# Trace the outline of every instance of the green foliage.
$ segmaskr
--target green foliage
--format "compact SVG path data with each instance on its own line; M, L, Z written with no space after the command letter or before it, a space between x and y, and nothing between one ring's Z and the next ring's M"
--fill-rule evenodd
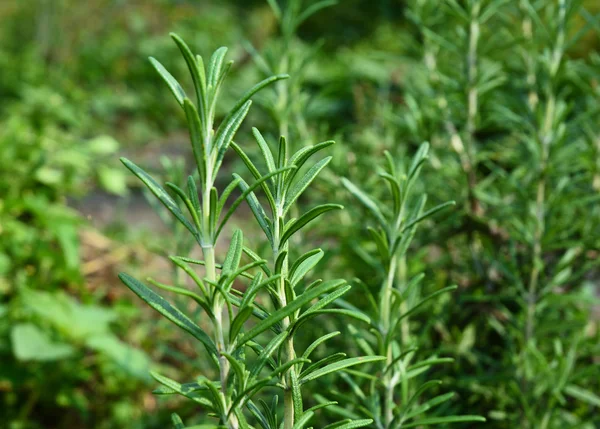
M600 8L594 0L401 0L347 1L293 0L116 2L105 0L7 1L0 3L0 249L0 413L10 429L50 427L123 428L349 428L472 427L544 429L599 426L598 265L600 158L598 101ZM118 270L134 273L119 276L141 300L117 283ZM216 52L210 59L197 57L182 39L199 52ZM128 170L118 166L117 151L136 161L122 160ZM185 122L191 145L182 144ZM163 35L176 30L175 44Z
M331 159L327 158L315 164L297 179L297 173L314 153L329 146L332 142L304 148L288 158L287 139L281 137L276 158L258 130L253 131L267 164L268 172L264 177L242 149L231 141L249 110L251 96L268 84L288 77L283 75L268 78L248 90L214 131L214 114L217 96L231 65L223 66L226 49L222 47L214 53L206 67L201 56L194 56L186 44L176 35L172 35L188 65L197 97L196 106L189 100L174 77L152 57L151 62L171 90L186 115L200 186L193 175L188 178L188 193L171 183L166 184L180 199L188 212L189 219L166 190L144 171L127 159L121 160L189 232L202 248L205 270L203 279L192 270L185 270L199 289L199 295L179 286L169 286L153 281L156 286L192 299L206 314L213 328L208 332L171 304L142 283L127 274L119 275L122 281L153 308L179 327L189 333L203 345L219 376L217 380L203 379L196 390L191 391L174 381L158 374L153 375L166 389L163 394L177 393L204 405L218 419L219 425L232 428L248 427L245 407L262 422L267 418L251 404L255 395L270 386L279 387L284 391L284 428L303 427L313 415L313 411L304 412L301 386L307 382L346 368L383 359L380 355L340 360L345 354L333 354L334 359L321 360L300 374L301 364L312 362L306 358L296 358L293 340L295 332L308 320L322 313L324 308L350 289L343 280L315 281L301 291L289 286L291 278L296 286L309 269L295 266L291 273L288 269L289 242L292 236L323 213L342 206L331 204L320 205L288 221L286 216L298 198ZM266 260L244 246L242 230L235 230L223 263L217 265L214 249L224 224L242 200L247 201L271 247L273 265L269 268ZM221 201L214 185L226 151L231 144L257 180L252 187L234 173L234 181L226 188ZM219 224L227 198L236 184L242 193ZM271 217L267 216L253 190L262 187L269 201ZM274 308L267 308L256 301L258 294L264 289L270 297ZM269 330L278 335L263 348L257 341ZM251 281L244 293L232 287L243 276ZM258 353L258 361L253 364L245 359L247 348ZM242 329L253 314L258 320L257 324L246 330ZM251 262L239 267L243 252L250 256ZM371 423L369 419L359 421L348 427L359 427ZM171 260L187 263L189 259L173 256ZM270 364L272 371L263 374L266 362ZM270 357L276 351L278 359Z

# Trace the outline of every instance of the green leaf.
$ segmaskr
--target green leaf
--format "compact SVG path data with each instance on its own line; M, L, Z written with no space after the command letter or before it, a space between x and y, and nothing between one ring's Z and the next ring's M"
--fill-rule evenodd
M342 183L350 193L354 195L375 217L378 221L380 225L384 230L388 230L387 222L384 215L379 208L377 203L373 200L361 190L346 178L342 178Z
M409 310L399 316L396 320L393 325L393 329L388 332L387 337L390 338L397 332L397 328L401 320L402 320L415 312L425 304L434 298L440 295L457 289L457 286L448 286L450 287L443 288L429 295L410 308Z
M337 0L322 0L312 4L305 9L297 18L294 26L296 27L300 26L303 22L320 10L329 7L336 5L338 3Z
M194 180L193 176L188 176L187 184L188 186L188 191L189 197L196 212L196 217L201 218L202 216L202 209L200 204L198 191L195 180Z
M359 357L346 359L326 366L315 371L307 375L300 380L300 383L303 384L307 382L318 378L331 373L340 371L346 368L357 365L379 361L387 359L383 356L365 356L363 357Z
M254 95L261 90L267 86L279 80L286 79L290 76L286 74L278 74L267 78L256 84L247 91L243 95L236 103L222 122L227 122L234 113L236 111L250 99Z
M336 289L345 284L345 280L330 280L319 285L297 297L296 299L284 307L272 313L265 319L244 334L240 340L239 344L242 345L268 329L285 318L291 315L297 310L322 294L332 290Z
M241 178L238 177L233 179L229 184L223 191L220 197L217 205L216 212L217 216L219 217L228 199L231 194L239 185Z
M201 226L200 221L198 217L198 214L195 209L192 202L188 196L187 196L183 190L173 183L168 182L164 185L170 189L177 194L188 210L196 226L197 230L199 230Z
M285 202L283 208L283 216L287 213L293 204L314 180L324 167L331 161L332 157L327 157L317 163L309 169L303 177L295 184L293 188L287 192Z
M171 415L172 423L174 424L175 428L176 429L185 429L185 427L182 420L181 419L176 413L174 413Z
M425 142L420 145L420 146L417 152L413 158L411 165L409 169L408 176L409 181L414 178L415 178L419 171L421 166L427 158L429 150L429 143Z
M336 204L324 204L317 206L305 213L296 220L289 225L283 233L279 243L280 247L295 233L307 224L321 215L329 211L339 209L343 209L343 206Z
M244 104L231 116L227 118L227 122L223 121L220 125L214 138L214 147L210 150L217 150L217 155L212 180L216 180L216 175L218 172L226 151L229 147L236 133L249 111L252 101L250 99Z
M346 420L329 425L328 425L323 429L351 429L368 426L373 423L373 419L366 419L352 420L348 419Z
M188 66L189 71L191 75L197 97L198 109L201 112L202 122L207 123L206 111L207 107L206 80L204 66L200 56L196 59L187 45L176 33L170 33L170 35L180 50Z
M334 144L334 141L326 141L314 145L305 147L299 150L291 157L289 161L289 165L293 165L297 167L294 173L290 174L289 181L293 180L295 173L299 171L303 166L308 159L314 154Z
M267 180L274 175L280 174L293 168L294 167L288 167L277 170L262 177L250 186L238 175L234 173L233 176L235 181L243 192L233 203L221 221L217 230L216 237L220 234L227 221L233 214L237 208L243 201L247 201L256 218L257 213L261 215L270 233L265 232L268 238L272 236L270 232L270 226L268 226L268 219L265 214L256 197L253 193L254 190L260 186L262 182ZM259 225L262 225L259 220Z
M251 377L256 377L264 367L266 365L274 351L278 349L283 343L287 337L289 333L285 331L279 334L270 341L261 352L258 357L257 361L254 366L251 370Z
M429 410L442 403L446 402L451 399L455 396L455 392L450 392L445 394L437 396L429 400L424 402L413 408L411 412L406 415L406 419L409 419L413 417L423 413Z
M208 352L216 356L217 354L217 348L213 342L204 331L193 322L183 313L145 285L129 275L121 272L119 275L120 280L136 294L153 308L175 324L192 335L192 336L200 341L206 348Z
M280 21L282 20L282 12L277 2L277 0L267 0L267 2L271 8L277 20Z
M241 148L233 142L232 147L238 155L242 160L248 169L255 178L259 180L261 179L262 175L254 164ZM266 180L261 180L260 183L260 185L267 198L272 209L274 210L276 205L271 191ZM274 181L274 176L270 176L271 181ZM276 170L269 170L270 174Z
M185 98L183 102L183 106L185 111L193 153L197 168L200 177L201 183L205 183L206 179L206 160L207 148L204 147L204 139L202 133L202 125L196 109L189 99Z
M320 249L315 249L304 254L296 260L290 269L288 276L290 280L291 287L294 288L299 281L312 269L313 269L322 258L325 253Z
M484 422L487 420L481 416L471 415L464 415L462 416L436 417L432 418L427 418L416 421L409 423L403 424L401 428L410 428L414 427L441 424L451 423L470 422Z
M401 207L402 197L401 189L400 188L400 184L397 179L393 176L387 173L378 173L382 178L387 181L390 187L390 190L392 194L393 204L393 209L394 213L399 213Z
M215 320L215 317L213 313L211 308L206 300L197 294L183 288L169 285L159 282L151 278L147 278L147 281L153 285L161 289L165 290L184 296L186 296L194 300L207 314L211 319L211 320Z
M51 340L47 334L34 325L29 323L25 324L18 324L13 326L10 333L12 344L13 353L18 360L25 361L53 361L67 358L71 356L75 353L75 349L68 344L55 342Z
M253 127L252 132L264 158L268 171L272 172L276 170L276 167L273 155L266 141L260 132L257 128Z
M172 76L160 62L153 57L149 57L150 62L168 86L180 106L183 106L184 100L186 96L185 92L177 80Z
M337 299L347 293L351 288L350 284L343 287L319 299L319 301L312 306L302 314L298 320L311 315L311 313L315 312L334 302Z
M599 396L593 392L572 384L565 387L564 392L568 395L576 399L580 400L589 404L596 407L600 407L600 396Z
M221 75L221 71L224 60L226 54L228 49L225 47L220 47L214 52L209 61L207 71L208 77L207 84L209 88L212 87L213 91L217 91L217 84Z
M245 198L259 225L267 237L270 243L273 243L273 236L272 229L267 216L262 206L258 200L252 189L244 180L240 178L239 185L243 192L242 195ZM234 177L240 177L234 174ZM238 199L241 201L241 197Z
M303 413L302 417L301 417L295 422L293 428L291 429L303 429L310 419L314 416L314 412L310 411L306 411L308 412Z
M340 331L336 331L322 336L309 345L306 349L301 358L308 359L313 351L320 345L329 339L334 337L340 334ZM300 364L299 371L301 371L302 367Z
M198 232L194 226L188 220L183 214L176 203L166 191L149 175L147 173L132 162L125 158L121 158L121 162L143 182L148 188L171 213L198 239Z
M244 324L249 318L253 313L254 308L252 305L248 305L240 310L236 316L233 320L230 326L229 337L230 341L233 342L241 330Z
M427 218L442 210L447 207L455 205L455 201L448 201L437 206L431 209L419 216L415 219L411 220L407 225L405 225L402 231L405 231L415 225Z
M226 255L225 261L223 262L222 275L224 276L230 274L238 269L240 264L243 246L243 235L242 230L236 229L233 234L231 240L229 249Z

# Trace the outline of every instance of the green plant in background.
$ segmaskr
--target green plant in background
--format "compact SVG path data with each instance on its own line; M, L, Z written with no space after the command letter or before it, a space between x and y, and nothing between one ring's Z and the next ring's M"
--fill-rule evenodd
M96 181L110 191L121 194L125 191L123 175L112 175L112 168L105 158L118 149L118 143L109 137L84 138L81 134L79 116L64 97L45 88L30 89L23 91L21 103L7 107L7 117L0 132L0 196L0 353L3 363L0 373L0 383L4 392L0 400L3 411L3 422L18 427L38 427L28 419L34 414L58 407L75 411L58 420L59 424L78 424L95 418L96 412L110 416L116 412L116 403L95 406L77 386L99 377L114 380L130 379L133 387L147 382L148 359L142 352L125 344L117 337L114 325L122 315L116 310L89 303L91 294L82 287L79 229L86 223L81 216L65 204L67 199L79 196ZM113 395L116 391L107 385L96 393L98 398ZM84 303L65 294L64 290L77 291ZM127 388L123 393L124 404L133 391ZM86 365L72 370L87 355ZM58 387L51 388L58 380L63 380Z
M484 418L472 415L431 414L433 409L442 405L453 397L452 393L437 395L430 399L423 398L425 392L442 382L438 380L420 381L421 375L435 365L452 362L450 358L441 358L435 353L425 359L419 360L420 335L414 336L410 324L410 318L441 295L454 290L456 286L443 288L423 297L421 282L425 276L421 274L407 279L406 255L418 225L426 219L454 202L445 203L423 212L427 198L425 194L415 197L413 188L428 154L429 145L425 143L420 146L409 167L399 169L389 152L385 154L387 160L386 169L378 174L390 189L392 207L374 199L347 179L342 179L344 185L364 206L376 221L376 228L369 227L369 231L376 245L378 260L384 271L384 280L377 294L371 293L367 286L364 290L372 322L362 329L349 325L349 332L363 352L369 354L376 352L387 357L377 373L381 376L374 376L371 371L355 371L344 378L355 398L355 405L349 410L338 409L340 413L351 416L358 414L364 414L374 419L376 428L405 428L459 422L484 422ZM348 396L338 392L341 397Z
M274 74L290 74L289 79L279 81L268 95L264 97L263 106L277 125L279 135L298 140L298 144L309 140L311 136L309 125L311 118L311 106L315 105L314 94L312 96L304 90L309 68L314 61L320 47L319 42L312 47L305 46L297 36L297 30L308 19L321 10L337 4L337 0L323 0L307 4L302 0L296 0L280 3L276 0L267 0L278 25L279 34L271 39L267 45L260 52L247 41L246 47L260 71L267 76Z
M591 357L597 352L597 334L590 327L590 308L595 299L588 278L594 278L597 264L592 256L598 237L589 221L598 215L593 188L593 170L584 160L594 134L588 120L598 117L598 110L586 104L598 94L594 84L599 74L593 60L569 58L567 52L598 21L576 2L566 1L542 2L526 1L514 2L472 0L463 4L449 0L444 8L437 7L437 2L417 1L411 4L410 15L421 36L421 76L413 76L405 124L416 138L431 138L442 168L439 178L446 184L466 183L461 214L444 224L448 254L469 255L452 258L454 275L463 286L461 318L454 321L447 320L442 331L449 341L457 342L456 331L476 333L468 351L449 346L446 350L460 357L462 372L476 371L475 380L456 380L466 389L475 389L473 402L486 401L491 424L550 428L571 425L593 427L599 401ZM571 27L579 14L588 22L577 32ZM461 57L465 67L454 67ZM454 161L460 168L449 168Z

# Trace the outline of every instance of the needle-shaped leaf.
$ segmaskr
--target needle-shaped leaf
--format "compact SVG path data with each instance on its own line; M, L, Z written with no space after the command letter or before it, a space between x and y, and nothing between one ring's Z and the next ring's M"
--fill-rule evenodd
M121 272L119 275L120 280L145 302L172 322L190 334L201 342L206 348L208 352L216 356L217 354L217 349L215 345L208 335L198 326L179 310L149 288L144 284L129 275Z
M219 170L221 164L226 152L230 145L236 133L249 111L252 101L249 100L239 108L232 116L227 118L227 122L223 121L216 132L214 139L214 147L211 149L217 152L216 160L212 180L216 180L216 175Z
M306 375L300 381L302 385L307 382L329 374L335 372L337 372L349 367L357 365L379 361L387 359L383 356L363 356L365 357L360 357L345 359L341 361L328 365L322 368L318 369L311 373Z
M484 422L487 420L481 416L471 415L464 415L462 416L458 416L438 417L428 418L422 419L408 423L403 424L401 428L411 428L415 427L435 425L451 423L474 422Z
M171 416L172 422L175 427L175 429L185 429L185 427L182 420L181 419L176 413L173 413Z
M198 232L194 226L188 220L183 214L176 203L166 191L147 173L132 162L125 158L121 158L121 162L146 185L148 188L171 213L192 233L194 237L198 238Z
M202 125L196 109L189 99L185 98L183 102L183 105L185 112L188 125L191 144L195 161L200 177L201 183L204 183L206 178L206 157L207 151L204 145L204 138L202 134Z
M201 227L197 212L196 211L191 200L185 193L183 190L173 183L167 182L165 185L170 189L177 194L188 210L198 231Z
M331 281L324 282L299 296L293 301L287 305L272 313L264 320L245 333L240 340L240 345L241 345L267 330L280 321L294 313L297 310L322 294L340 287L345 284L345 280L329 280Z
M314 415L314 412L310 411L306 411L295 423L292 429L303 429L309 421Z
M321 215L327 212L332 210L343 209L343 206L336 204L323 204L318 206L317 206L305 213L289 225L285 230L280 240L279 245L282 246L292 235L298 231L307 224Z
M303 277L312 269L313 269L322 258L325 253L320 249L315 249L304 254L296 260L290 269L288 277L290 280L291 287L294 288Z
M207 84L213 91L217 89L216 87L220 76L224 60L226 54L228 49L225 47L220 47L214 52L209 61L208 66L207 73L208 77Z
M219 199L217 206L216 213L219 218L223 209L226 204L228 199L231 194L238 186L241 179L239 177L233 179L229 184L223 191Z
M226 256L224 263L223 261L222 275L225 276L230 274L238 269L241 258L243 246L243 234L240 229L236 229L233 234L230 242L230 246Z
M327 157L322 160L318 162L308 170L305 174L286 194L286 198L283 209L283 214L285 215L293 204L314 180L324 167L331 161L332 157Z
M194 177L190 175L188 177L187 184L189 197L196 212L196 216L200 218L202 217L202 209L200 204L198 191Z
M341 178L342 182L349 192L355 196L375 217L379 223L381 227L387 230L388 228L387 221L381 210L379 208L377 203L373 200L365 193L355 185L346 178Z
M408 177L409 181L414 178L415 178L419 171L421 167L427 158L429 150L429 145L426 141L420 145L420 146L413 158L411 165L408 172Z
M280 345L283 344L289 333L287 331L283 331L271 340L260 353L256 362L254 366L251 370L251 377L255 377L259 375L260 372L269 361L272 355L275 350L279 349Z
M308 159L314 154L334 144L334 141L326 141L314 145L305 147L299 150L293 154L289 161L289 165L293 165L297 167L294 173L290 174L288 180L292 181L298 171L298 170L302 168Z
M337 0L322 0L312 4L305 9L302 13L300 13L295 22L295 27L297 27L310 17L320 10L338 4Z
M243 190L242 195L247 202L257 221L259 225L267 237L270 243L273 244L273 238L272 227L269 222L269 219L266 214L262 206L258 200L252 189L244 180L240 178L239 186ZM241 197L237 200L242 200ZM265 179L268 176L264 176ZM234 175L236 177L240 176Z
M415 225L427 218L442 210L447 207L456 205L455 201L448 201L437 206L429 210L411 221L405 225L402 231L405 231Z
M316 362L310 365L299 377L303 377L308 374L309 374L318 368L323 367L327 365L332 363L341 361L342 359L346 358L347 354L342 352L339 352L330 354Z
M186 96L185 92L179 83L166 69L160 62L153 57L148 57L152 65L166 83L180 105L183 106L184 100Z
M234 142L230 145L242 160L255 179L260 179L262 175L254 164L241 148ZM262 180L260 183L264 193L268 200L272 210L275 210L276 205L271 190L268 185L267 181ZM269 169L270 174L275 171L275 169ZM270 178L272 182L276 176L272 176Z
M448 392L450 393L443 394L435 397L422 403L417 406L412 408L411 412L407 413L405 419L407 420L420 414L422 414L428 411L436 406L446 402L451 399L455 396L455 392Z
M388 332L388 339L397 332L397 328L401 320L402 320L415 312L423 306L434 298L440 295L457 289L457 286L450 286L432 293L423 299L413 306L407 311L399 316L393 324L394 328Z
M146 280L153 285L162 289L184 296L186 296L192 299L201 306L202 309L204 309L208 316L213 320L215 319L213 312L208 303L205 299L194 293L186 289L179 287L164 284L155 280L151 278L149 278Z
M302 356L303 358L308 359L313 351L320 345L322 344L329 339L334 337L340 334L340 331L334 331L334 332L327 334L323 335L308 346ZM300 365L299 370L303 369L302 368L302 365Z
M310 316L310 314L319 310L332 303L337 299L347 293L351 288L350 284L343 287L319 299L319 301L312 306L307 310L300 316L299 320L306 316Z
M175 33L171 33L170 35L180 50L188 66L189 71L192 77L193 82L197 97L198 104L198 108L202 114L203 122L206 122L207 97L206 96L206 80L204 66L202 63L195 58L187 44Z
M399 213L401 205L402 194L400 184L398 180L393 176L387 173L378 173L382 178L388 182L392 196L393 202L393 209L394 213Z
M156 381L172 391L173 391L213 410L213 405L211 401L199 395L193 391L184 388L183 385L167 377L161 375L151 370L150 374Z
M274 158L272 153L266 141L260 132L257 128L253 127L252 132L259 147L265 161L267 168L269 172L275 171L276 167Z
M247 306L242 308L238 313L231 323L230 328L229 335L230 341L234 341L241 330L244 324L250 317L253 313L254 308L251 304Z
M250 186L237 174L233 175L235 181L243 192L233 203L221 221L217 229L216 236L219 235L227 221L232 215L240 204L246 200L252 209L252 204L256 203L260 208L258 211L259 214L261 209L264 215L264 219L268 219L264 213L256 197L253 193L254 190L260 186L262 182L267 180L274 175L280 174L293 168L294 167L288 167L274 171L264 176L259 179ZM268 233L266 237L271 237Z
M354 420L349 419L329 425L326 426L322 429L353 429L368 426L373 423L373 419L362 419Z

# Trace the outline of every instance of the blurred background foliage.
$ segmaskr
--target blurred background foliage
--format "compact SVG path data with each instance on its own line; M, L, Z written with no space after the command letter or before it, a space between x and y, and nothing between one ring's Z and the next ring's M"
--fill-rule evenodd
M157 174L183 179L189 154L183 119L146 57L154 55L176 76L184 76L185 67L167 33L176 31L196 51L205 54L225 44L235 62L229 101L266 72L289 72L293 79L260 97L247 122L274 135L284 131L296 146L333 137L337 140L328 184L320 185L310 198L342 201L349 208L333 223L320 225L315 237L330 249L330 259L321 264L328 277L362 278L368 288L382 280L360 210L334 176L347 176L376 195L382 194L372 180L385 148L401 160L426 139L432 144L432 167L426 169L422 183L435 203L455 198L461 208L437 220L438 228L422 229L407 263L406 276L426 270L432 291L456 282L460 290L414 321L422 344L456 358L456 363L435 374L459 391L452 411L491 417L490 427L516 427L523 401L541 401L561 367L577 367L571 398L599 392L597 315L589 318L598 290L600 157L599 96L600 2L585 0L567 35L579 37L568 49L559 77L550 83L550 96L563 102L564 113L553 126L560 136L548 185L551 198L544 243L544 267L541 280L564 291L552 297L561 310L547 312L535 358L522 357L524 314L518 283L533 270L527 251L536 227L531 217L537 177L535 135L543 110L527 109L522 93L535 93L543 107L547 100L543 60L533 70L541 90L526 82L521 50L542 57L553 42L521 41L518 7L501 1L503 9L481 28L478 117L469 119L468 92L473 83L465 71L468 21L455 10L424 0L347 0L318 12L287 37L263 0L158 0L143 2L128 0L3 0L0 11L0 426L12 429L47 428L165 428L173 408L189 421L198 414L189 404L154 398L147 370L153 366L171 374L199 375L205 367L184 338L144 307L115 278L125 266L141 266L160 277L174 276L156 244L182 254L196 251L180 239L177 227L152 214L143 193L117 163L118 154L132 154ZM598 395L575 405L559 395L568 410L557 422L574 426L599 423ZM570 338L550 328L585 328L575 344L559 342ZM357 350L349 334L338 340L340 349ZM470 160L462 157L457 137L472 151ZM251 228L248 214L241 210L235 221ZM578 347L578 365L566 360L572 347ZM511 385L511 370L516 367L524 370ZM540 15L552 33L553 17ZM523 399L513 389L533 392ZM227 169L237 169L237 161L230 158ZM532 2L540 10L552 2ZM360 291L354 294L355 305L361 305Z

